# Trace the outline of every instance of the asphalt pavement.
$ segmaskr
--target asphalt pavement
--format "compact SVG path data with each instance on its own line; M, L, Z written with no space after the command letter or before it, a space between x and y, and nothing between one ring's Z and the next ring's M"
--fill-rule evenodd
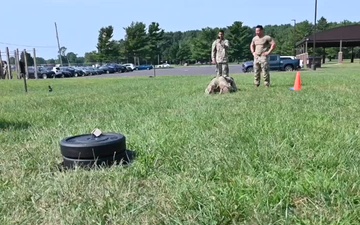
M189 76L193 75L197 76L202 75L207 76L211 76L216 75L215 66L191 66L185 67L186 66L182 67L166 68L158 69L144 70L129 72L122 73L106 74L90 76L85 77L88 78L92 78L125 77L133 77L137 76L139 77L143 76L145 77L154 76L154 74L157 76ZM241 69L241 65L229 65L229 74L238 74L243 73Z

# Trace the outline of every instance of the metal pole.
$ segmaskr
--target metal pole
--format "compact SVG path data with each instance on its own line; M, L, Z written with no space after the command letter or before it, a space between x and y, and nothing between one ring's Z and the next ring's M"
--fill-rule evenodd
M316 43L316 39L317 23L317 0L315 0L315 10L314 23L314 27L313 42L313 53L312 68L314 70L316 70L315 59L315 53Z
M294 29L293 30L294 34L293 39L294 37L294 55L295 57L297 53L296 44L296 35L295 37L296 33L296 19L292 19L292 20L294 23Z
M57 23L55 21L55 28L57 41L58 49L59 57L60 65L63 66L61 51L61 49L59 39L58 31L57 27Z

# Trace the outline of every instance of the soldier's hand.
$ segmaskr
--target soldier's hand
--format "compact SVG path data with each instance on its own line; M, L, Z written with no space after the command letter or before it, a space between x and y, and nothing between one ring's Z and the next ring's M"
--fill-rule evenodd
M256 59L258 56L254 51L253 55Z
M214 60L212 60L212 64L216 64L216 61Z
M264 52L263 54L262 52L262 56L268 56L270 54L268 52Z

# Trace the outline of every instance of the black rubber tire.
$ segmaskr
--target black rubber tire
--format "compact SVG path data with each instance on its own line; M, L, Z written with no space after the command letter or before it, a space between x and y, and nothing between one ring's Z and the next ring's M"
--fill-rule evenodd
M248 67L246 70L247 73L250 73L254 71L253 67Z
M67 158L78 159L93 159L109 157L114 157L114 155L123 154L126 150L126 138L124 135L116 133L105 133L96 138L93 134L86 134L69 137L65 138L60 141L60 146L62 155Z
M122 161L127 162L126 152L124 151L123 153L119 154L117 154L114 156L107 157L95 159L76 159L65 157L63 157L63 167L70 169L77 167L85 168L100 167L108 167L121 162Z
M284 68L285 71L293 71L294 70L292 65L286 65Z

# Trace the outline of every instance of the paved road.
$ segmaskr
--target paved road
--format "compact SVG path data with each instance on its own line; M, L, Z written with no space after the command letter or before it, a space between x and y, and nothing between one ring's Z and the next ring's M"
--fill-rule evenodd
M192 66L194 67L188 66L190 67L180 67L164 69L155 69L156 76L181 76L200 75L204 75L209 76L214 75L216 74L215 70L215 66ZM154 70L140 70L142 71L137 71L122 73L111 74L107 74L92 76L88 76L85 78L95 78L116 77L125 77L144 76L148 77L149 76L153 76L154 74ZM229 68L230 75L232 74L236 74L243 73L241 70L241 65L230 65Z

